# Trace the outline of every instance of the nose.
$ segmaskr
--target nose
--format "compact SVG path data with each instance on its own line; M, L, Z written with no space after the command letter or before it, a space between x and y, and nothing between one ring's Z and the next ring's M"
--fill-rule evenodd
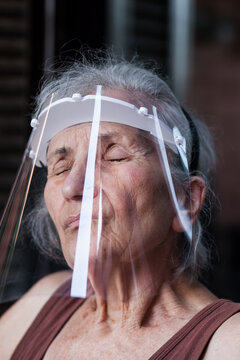
M77 201L82 200L83 193L84 189L84 184L86 183L85 187L86 185L87 190L90 190L88 181L89 180L85 179L85 174L86 166L82 166L76 165L72 167L72 169L68 172L63 184L62 191L64 198L68 200L73 200ZM93 187L93 196L94 198L98 195L99 191L98 181L96 179L96 173L95 175L95 179Z

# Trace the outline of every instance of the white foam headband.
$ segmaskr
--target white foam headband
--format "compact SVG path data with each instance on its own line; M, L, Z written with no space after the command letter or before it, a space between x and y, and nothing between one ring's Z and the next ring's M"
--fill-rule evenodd
M55 135L65 128L82 123L92 122L93 116L94 106L96 99L96 95L87 95L83 97L79 94L73 94L73 97L66 97L53 102L42 111L37 119L31 120L31 125L34 129L31 144L33 157L35 153L38 145L44 122L45 122L45 128L43 132L37 158L37 165L41 162L46 165L46 153L49 142ZM132 104L115 98L105 96L101 96L101 121L121 124L126 125L149 132L153 136L157 137L154 121L154 116L149 114L147 108L143 107L138 108ZM176 154L177 152L176 143L174 139L173 132L164 122L159 119L164 141Z

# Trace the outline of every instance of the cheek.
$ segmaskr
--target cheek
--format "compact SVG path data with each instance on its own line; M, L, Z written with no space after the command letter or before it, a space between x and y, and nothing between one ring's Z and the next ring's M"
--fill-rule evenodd
M143 189L145 182L145 172L138 167L135 167L126 165L118 170L115 174L111 175L108 179L106 188L113 191L108 192L110 197L114 200L114 207L120 209L122 208L129 209L133 206L133 202L135 199L139 191Z
M127 164L121 167L113 174L107 175L104 182L107 196L114 209L115 215L120 215L120 213L130 216L136 216L144 209L146 211L153 206L153 202L163 184L161 184L161 180L152 170L147 167L137 165Z
M174 211L172 207L172 203L170 200L168 188L166 184L164 176L160 170L153 167L137 167L129 169L127 178L128 184L131 194L132 204L134 208L134 216L141 222L143 227L157 227L161 222L161 228L166 225L168 227L171 222L174 215ZM163 224L163 218L165 219Z
M158 192L161 190L161 194L164 187L165 182L161 174L148 167L134 167L130 167L128 172L127 173L127 177L129 186L134 194L137 196L149 198L149 202L151 199L151 194Z
M51 181L48 181L45 187L44 192L44 198L49 214L58 230L58 222L61 206L61 194L59 190L59 188L52 184L51 185Z

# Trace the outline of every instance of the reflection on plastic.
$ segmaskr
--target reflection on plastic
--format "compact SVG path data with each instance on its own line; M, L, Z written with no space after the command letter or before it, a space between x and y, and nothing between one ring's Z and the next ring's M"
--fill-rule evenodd
M27 148L24 154L22 162L12 189L8 202L1 220L0 229L0 303L3 299L5 285L12 259L16 244L16 241L18 237L23 215L28 195L39 150L49 111L45 115L44 123L33 160L31 156L32 151L30 147L32 138L34 135L34 129L31 135ZM49 110L53 100L54 94L52 94L49 106Z

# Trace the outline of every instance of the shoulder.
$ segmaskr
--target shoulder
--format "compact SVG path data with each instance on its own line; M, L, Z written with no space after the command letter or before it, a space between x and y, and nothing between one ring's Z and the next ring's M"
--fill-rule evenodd
M19 300L9 309L3 314L0 320L1 355L1 359L9 359L17 345L41 309L51 296L57 289L62 284L69 278L71 277L71 271L61 271L56 273L48 275L40 280Z
M204 357L204 360L215 360L213 359L222 360L228 359L235 360L240 360L240 312L238 312L223 323L217 330L214 334L209 344Z

